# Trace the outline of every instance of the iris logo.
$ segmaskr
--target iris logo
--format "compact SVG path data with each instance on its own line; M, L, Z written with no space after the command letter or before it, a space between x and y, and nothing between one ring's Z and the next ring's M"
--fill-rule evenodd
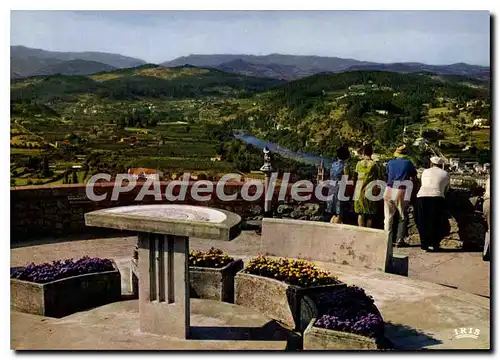
M454 335L455 339L469 338L476 339L477 339L480 334L480 330L476 328L477 329L469 328L455 328L454 331Z

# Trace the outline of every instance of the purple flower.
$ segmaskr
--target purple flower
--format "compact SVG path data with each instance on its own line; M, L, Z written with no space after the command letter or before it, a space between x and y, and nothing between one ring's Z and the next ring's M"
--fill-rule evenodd
M355 286L350 286L343 289L320 295L315 299L321 315L314 325L318 327L323 328L353 333L370 337L378 337L384 332L384 323L383 319L375 305L372 297L366 294L363 289Z
M32 263L27 266L26 267L16 271L11 276L12 278L39 283L45 283L73 276L98 272L110 271L113 270L113 265L112 261L108 259L92 258L86 256L76 261L70 259L53 261L51 265L47 263L36 265Z

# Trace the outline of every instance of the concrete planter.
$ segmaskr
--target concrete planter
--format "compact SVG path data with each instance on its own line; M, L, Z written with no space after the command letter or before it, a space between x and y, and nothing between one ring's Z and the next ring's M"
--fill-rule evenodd
M211 299L230 303L234 303L234 278L236 273L243 268L243 261L238 259L234 261L222 268L193 267L189 266L190 288L190 297L194 298ZM138 271L137 260L131 260L130 273L130 277L131 291L134 297L138 297Z
M303 335L303 350L378 350L379 348L377 339L355 334L316 327L314 325L316 318L312 318Z
M318 316L318 311L311 295L332 292L346 287L346 284L337 284L304 288L297 286L287 284L281 281L265 277L250 274L240 271L235 277L235 303L250 308L254 309L274 319L278 320L294 330L302 332L308 325L311 319Z
M12 310L44 316L55 317L62 317L73 313L79 311L120 300L121 296L121 279L119 271L115 263L113 262L114 270L110 271L80 275L41 284L15 279L10 279L11 304Z
M215 268L189 266L190 295L192 298L211 299L230 303L234 303L234 280L236 273L243 268L243 262L241 259L237 259L222 268Z

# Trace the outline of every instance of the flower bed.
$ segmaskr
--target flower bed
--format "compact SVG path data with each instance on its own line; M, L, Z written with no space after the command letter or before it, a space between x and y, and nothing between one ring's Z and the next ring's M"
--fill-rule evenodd
M303 350L377 350L379 347L377 339L346 332L322 328L314 326L314 325L318 320L314 317L304 332L303 339Z
M189 266L203 267L214 268L220 268L224 267L234 261L234 259L220 249L216 249L212 247L211 249L205 252L197 250L189 250Z
M37 265L33 263L25 267L18 268L11 276L12 278L41 284L79 275L102 272L110 271L114 270L114 266L113 261L108 259L92 258L86 256L76 261L70 259L53 261L52 263L45 263Z
M232 303L234 302L234 278L236 273L243 268L243 263L241 259L236 260L232 258L226 253L219 249L212 248L205 252L193 250L189 251L189 268L190 296L194 298L210 299Z
M260 256L251 260L246 268L235 276L235 303L254 309L282 322L297 331L303 331L313 317L318 315L317 307L314 300L319 294L334 292L347 286L327 272L317 268L312 264L302 260L274 259Z
M51 264L31 264L26 267L16 268L11 274L10 286L11 294L11 306L13 310L51 317L61 317L85 309L119 300L121 296L121 278L116 264L111 260L85 257L76 261L70 259L62 261L56 261Z
M276 280L282 281L288 284L302 287L306 287L328 285L341 283L338 279L326 271L319 269L314 265L304 260L291 260L284 258L276 259L268 258L264 256L260 256L251 260L244 271L250 274L272 278Z
M378 344L383 337L384 333L384 321L374 303L373 298L366 294L364 290L355 286L350 286L333 293L319 295L315 299L320 316L311 323L304 335L304 349L376 349Z
M321 316L314 325L323 328L348 332L370 337L378 337L383 336L384 328L384 322L380 313L375 305L372 297L366 294L364 290L355 286L349 286L344 289L335 293L320 295L316 301L318 305Z
M189 255L189 270L190 296L194 298L210 299L232 303L234 302L234 278L236 273L243 268L243 264L242 260L232 258L220 249L212 248L206 252L194 250L190 250ZM131 290L136 298L138 295L138 268L136 260L132 260L130 273L131 281Z

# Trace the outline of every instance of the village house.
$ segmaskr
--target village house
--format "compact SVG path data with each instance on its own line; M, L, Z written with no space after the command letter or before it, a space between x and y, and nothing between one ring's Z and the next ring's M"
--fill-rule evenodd
M485 127L488 126L488 119L482 118L478 118L473 120L473 126L481 127Z
M458 170L458 169L460 166L460 159L458 158L450 158L449 161L449 165L451 170Z
M138 179L153 179L157 178L160 179L163 177L163 173L160 171L154 169L142 168L132 168L128 169L128 174L132 176L133 178Z
M132 137L128 137L122 138L121 137L120 142L133 143L137 142L138 139L134 136L130 136Z

